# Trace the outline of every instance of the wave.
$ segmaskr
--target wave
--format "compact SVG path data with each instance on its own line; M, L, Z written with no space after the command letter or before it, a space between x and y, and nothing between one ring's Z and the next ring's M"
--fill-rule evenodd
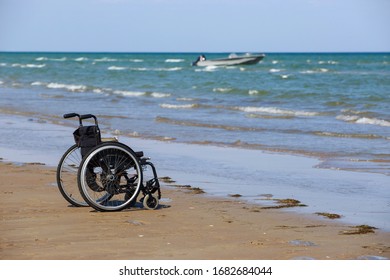
M44 86L50 89L64 89L73 92L83 92L87 90L87 86L83 85L65 84L52 82L50 83L41 82L37 81L35 82L33 82L29 85L34 86Z
M172 104L162 103L164 104L160 104L161 109L162 108L169 109L190 109L199 107L199 105L197 104L184 104L180 105L176 104Z
M41 97L47 99L59 99L64 98L64 95L60 95L60 94L58 95L44 94L43 93L38 95Z
M309 74L324 73L329 72L329 69L323 68L317 68L319 69L308 70L300 71L301 74Z
M336 117L336 119L341 120L347 122L359 124L364 124L380 126L386 127L390 127L390 121L379 119L377 118L363 117L355 115L340 115Z
M321 113L316 112L312 112L297 110L290 110L273 107L256 107L246 106L248 107L240 106L235 106L237 107L232 107L233 110L244 111L242 112L251 113L264 113L281 115L302 116L316 116L320 114Z
M170 68L158 68L150 69L153 71L178 71L182 70L182 67L172 67Z
M163 71L177 71L182 70L182 67L178 67L164 68L154 68L138 67L136 68L132 67L134 68L129 68L129 70L134 71L154 71L158 72Z
M220 129L231 131L264 131L264 129L260 128L247 127L233 126L221 124L204 123L196 122L188 120L181 120L164 117L156 116L156 121L161 123L165 123L184 126L197 127Z
M14 67L27 68L41 68L46 67L46 64L13 64L10 66Z
M145 60L141 59L131 59L128 61L138 63L140 62L143 62Z
M166 59L165 62L168 63L174 63L183 62L186 60L182 59Z
M216 66L207 66L203 68L197 68L196 67L195 72L213 72L217 70L219 68Z
M247 115L246 116L246 117L251 118L268 119L291 119L295 117L292 115L271 115L257 114L251 113Z
M335 65L339 64L339 62L331 60L327 61L319 61L318 64L326 64Z
M86 61L89 59L85 57L80 57L73 60L75 61L82 62L82 61Z
M95 62L113 62L118 61L118 59L108 58L109 57L104 57L102 58L94 59Z
M114 70L119 71L128 69L125 67L111 66L106 69L110 70Z
M152 92L150 95L153 97L158 98L163 98L171 96L171 94L167 93Z
M213 88L213 92L219 92L224 93L233 91L235 89L229 88Z
M85 85L64 84L60 83L53 83L55 82L48 83L37 81L30 83L31 86L43 86L50 89L64 89L73 92L85 92L89 90L94 93L101 94L112 94L124 96L129 97L146 96L150 96L154 98L165 98L171 96L171 93L151 92L136 91L122 90L116 90L109 88L89 87Z
M113 93L116 94L124 96L128 96L133 97L141 96L146 94L146 92L129 91L119 90L114 90Z
M320 136L330 137L345 138L349 138L368 139L382 139L385 137L373 134L355 134L347 133L331 132L317 131L312 133L315 135Z
M58 89L64 89L68 90L72 92L82 92L86 90L87 88L87 86L83 85L63 84L57 83L50 83L46 85L47 88Z
M39 57L34 60L39 61L66 61L67 59L66 57L58 58L53 58L43 57Z

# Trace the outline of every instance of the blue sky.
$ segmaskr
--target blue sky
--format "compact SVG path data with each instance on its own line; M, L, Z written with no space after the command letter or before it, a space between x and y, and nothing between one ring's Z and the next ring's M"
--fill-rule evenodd
M97 52L101 51L114 52L285 52L351 52L390 51L390 0L0 0L0 51L82 51Z

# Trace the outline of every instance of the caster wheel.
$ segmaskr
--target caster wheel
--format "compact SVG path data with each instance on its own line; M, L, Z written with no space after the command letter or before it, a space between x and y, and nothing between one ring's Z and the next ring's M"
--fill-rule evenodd
M147 209L153 210L157 208L159 204L159 200L155 195L151 194L148 194L144 197L143 202L143 206Z

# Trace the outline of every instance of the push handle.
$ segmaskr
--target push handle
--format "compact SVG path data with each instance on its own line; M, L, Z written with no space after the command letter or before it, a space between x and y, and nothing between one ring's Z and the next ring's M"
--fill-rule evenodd
M69 114L65 114L62 116L66 119L69 118L76 117L76 116L80 118L80 115L76 113L67 113Z
M75 113L66 113L68 114L64 114L63 116L65 119L69 118L78 117L79 119L79 123L81 127L82 125L82 120L79 114Z
M93 118L95 122L96 125L98 125L98 122L96 116L95 116L91 114L85 114L80 116L80 121L86 119Z

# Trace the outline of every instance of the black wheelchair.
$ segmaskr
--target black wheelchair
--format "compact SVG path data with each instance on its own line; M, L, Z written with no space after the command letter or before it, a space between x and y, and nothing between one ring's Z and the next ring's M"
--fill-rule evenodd
M64 114L64 119L78 117L79 121L79 126L73 133L76 144L70 147L61 158L57 168L57 185L63 197L74 206L90 206L99 211L119 211L134 206L140 193L144 196L140 200L146 209L157 209L161 195L160 186L156 170L149 158L145 157L143 152L135 152L128 146L119 142L116 138L102 139L96 116L91 114L81 115L74 113ZM82 125L84 119L94 119L95 124L86 126ZM151 169L150 179L144 182L144 173L146 169Z

